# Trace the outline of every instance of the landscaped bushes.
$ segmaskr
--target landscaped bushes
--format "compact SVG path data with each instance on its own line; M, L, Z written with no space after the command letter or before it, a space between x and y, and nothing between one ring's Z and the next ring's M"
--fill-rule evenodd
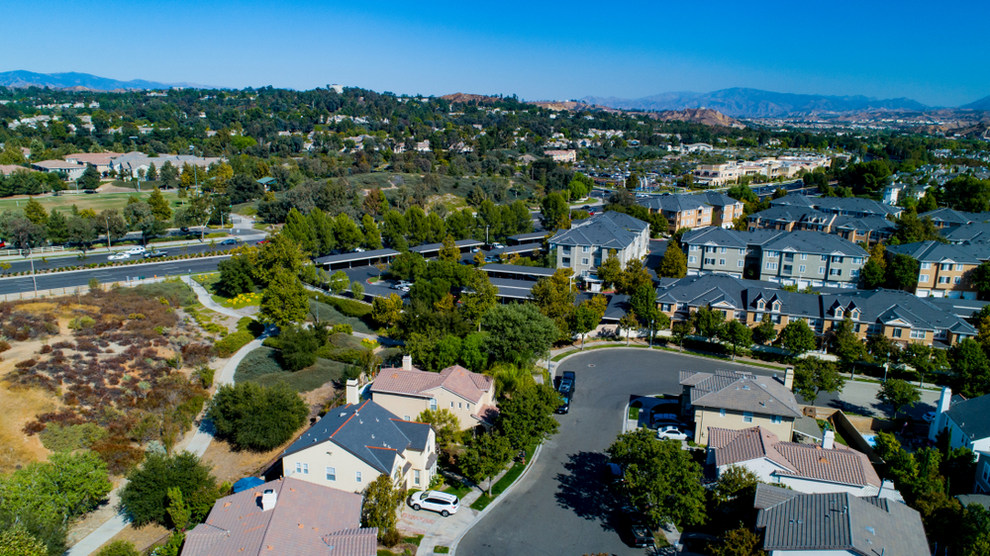
M235 447L256 450L270 450L288 441L292 436L304 423L309 412L307 405L296 393L283 386L268 388L249 382L229 386L224 386L219 389L212 400L208 414L209 418L213 421L218 437L229 440Z
M370 315L372 309L370 305L355 300L330 296L323 294L315 293L311 296L316 300L331 306L335 308L343 314L351 317L362 318Z
M254 337L250 332L244 331L238 331L226 336L215 344L216 353L218 357L223 358L230 357L246 344L252 341Z

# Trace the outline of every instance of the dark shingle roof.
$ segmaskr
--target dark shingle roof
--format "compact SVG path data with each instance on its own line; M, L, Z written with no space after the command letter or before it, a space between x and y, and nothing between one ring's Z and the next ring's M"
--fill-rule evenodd
M904 556L929 556L930 552L919 513L903 503L875 497L858 497L846 493L798 494L778 487L761 484L757 486L756 505L759 509L757 527L765 530L763 549L773 551L846 551L863 556L893 555Z
M771 250L818 254L838 254L864 257L868 255L863 248L841 237L814 231L788 231L767 230L739 231L715 227L705 227L685 233L681 241L686 244L714 245L734 248L760 246L764 249Z
M393 414L376 403L369 400L357 405L350 405L330 410L323 418L304 433L283 452L282 457L289 455L323 442L333 442L368 464L384 473L390 473L396 454L408 448L417 449L416 446L425 446L430 430L430 426L422 423L412 423L400 425L403 421Z
M591 245L620 250L632 244L635 240L649 225L642 221L623 213L609 211L583 220L574 222L569 230L563 230L556 233L550 240L550 245L567 245L576 246Z
M973 441L990 437L990 394L952 404L947 414L958 427Z
M974 254L975 250L970 246L946 244L935 241L925 241L913 243L889 246L887 250L893 254L903 254L921 262L937 262L950 261L954 263L979 264L981 260ZM979 251L986 251L985 258L990 258L990 249L980 245Z
M796 418L802 415L793 393L773 378L740 371L719 371L714 373L698 373L693 377L688 377L687 382L691 386L690 403L695 406L738 411L747 411L767 415L777 415Z

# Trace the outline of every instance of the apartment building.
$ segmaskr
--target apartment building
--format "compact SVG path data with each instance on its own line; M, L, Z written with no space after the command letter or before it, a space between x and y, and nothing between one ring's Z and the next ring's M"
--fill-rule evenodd
M645 207L652 213L660 213L668 220L670 233L683 228L694 229L712 226L731 228L735 220L743 215L743 203L719 192L707 192L702 194L685 195L679 194L666 194L638 199L639 204Z
M550 250L556 250L556 268L572 268L575 276L585 276L601 265L611 251L615 252L623 267L629 260L645 258L649 250L649 224L623 213L608 211L583 220L575 221L569 230L558 231L549 241Z
M974 223L990 222L990 213L977 213L958 211L947 208L940 208L918 215L921 219L927 218L931 219L935 226L940 229Z
M825 212L809 207L778 205L748 216L748 230L816 231L833 234L855 243L874 243L890 239L896 228L895 223L882 216L876 215L862 216L858 217Z
M900 254L909 256L919 262L918 282L915 291L916 295L924 297L940 297L970 299L976 299L977 291L970 278L973 271L984 261L990 259L990 245L982 244L965 244L959 245L945 244L934 241L927 241L886 247L887 258Z
M720 186L736 182L740 177L755 176L765 176L770 179L793 178L803 171L812 171L817 168L828 167L830 163L829 158L817 156L789 156L775 158L767 157L752 161L734 161L718 164L701 164L697 166L693 173L695 181L712 186Z
M792 292L780 289L780 284L763 281L749 280L718 274L709 274L663 281L657 290L657 306L675 322L687 321L698 308L705 307L722 312L727 320L738 320L751 327L756 326L768 315L778 331L794 320L803 320L821 337L846 318L852 319L855 334L861 338L881 334L900 344L915 343L946 346L976 335L976 329L965 320L974 310L947 299L923 298L898 290L853 290L815 294Z
M889 216L895 217L899 216L903 209L899 207L887 205L870 199L854 197L816 197L793 193L771 201L771 206L783 206L809 208L828 214L833 214L841 216L858 217L880 216L885 218Z
M681 241L687 254L689 275L721 273L741 278L746 276L772 282L800 287L854 287L858 281L860 270L869 254L863 248L840 237L819 232L801 231L790 232L769 230L757 230L746 232L711 227L685 233Z

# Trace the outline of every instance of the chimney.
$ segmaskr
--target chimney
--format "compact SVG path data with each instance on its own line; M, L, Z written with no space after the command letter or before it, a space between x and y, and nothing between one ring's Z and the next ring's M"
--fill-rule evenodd
M360 402L358 387L358 383L357 379L349 379L346 381L345 400L348 405L353 405Z
M402 358L402 370L413 370L412 360L411 355L404 355Z
M263 493L261 497L261 503L263 511L267 511L271 510L275 507L277 500L277 493L272 489L266 489Z
M943 387L938 401L935 408L935 414L929 426L928 438L934 442L943 425L943 421L942 414L948 411L950 407L952 395L951 389L947 387Z
M835 432L832 430L826 430L823 435L822 448L828 450L834 449Z
M794 371L793 367L787 367L785 370L784 380L783 383L784 387L789 390L793 390Z

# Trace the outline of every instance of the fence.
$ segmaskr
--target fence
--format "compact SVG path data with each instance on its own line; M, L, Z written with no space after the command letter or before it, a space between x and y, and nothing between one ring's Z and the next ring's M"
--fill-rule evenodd
M0 294L0 302L37 299L68 296L73 295L82 295L87 293L91 290L88 285L50 289L44 290L12 293L8 294ZM136 279L104 283L100 283L100 288L108 288L114 286L127 287L131 287L143 284L156 283L164 281L168 278L166 276Z
M64 246L58 245L60 246L54 246L36 247L31 250L31 254L42 253L54 253L63 252L66 250ZM23 256L22 250L17 249L0 249L0 257Z

